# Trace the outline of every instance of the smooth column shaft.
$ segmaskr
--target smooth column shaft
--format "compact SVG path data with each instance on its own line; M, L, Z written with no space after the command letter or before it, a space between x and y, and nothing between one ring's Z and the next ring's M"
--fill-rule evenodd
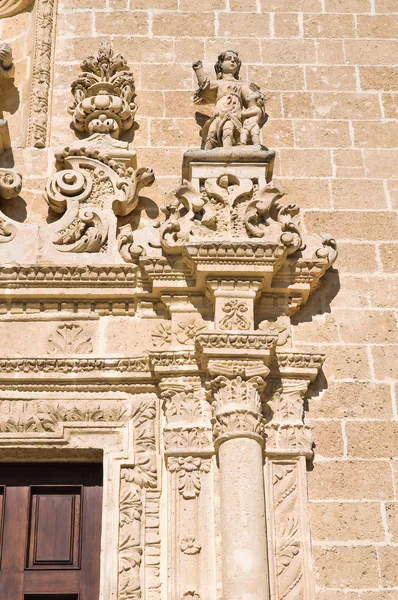
M243 437L230 439L221 444L219 450L219 459L221 483L222 558L223 582L223 600L269 600L267 551L262 449L257 440Z

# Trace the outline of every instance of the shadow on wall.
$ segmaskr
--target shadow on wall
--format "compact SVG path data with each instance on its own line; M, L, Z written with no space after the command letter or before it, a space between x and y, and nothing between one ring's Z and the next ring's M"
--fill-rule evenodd
M312 321L314 316L332 312L331 311L331 303L340 290L340 280L338 270L333 268L329 268L324 275L318 288L310 297L305 305L291 320L293 326L297 325L304 322L308 322Z

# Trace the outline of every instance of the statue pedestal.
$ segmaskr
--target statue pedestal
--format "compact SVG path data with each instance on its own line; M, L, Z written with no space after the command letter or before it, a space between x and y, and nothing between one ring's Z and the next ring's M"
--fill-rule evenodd
M202 180L210 178L218 178L224 175L231 175L240 178L254 179L268 183L272 180L275 155L275 151L266 150L263 146L258 145L256 146L236 146L229 148L217 148L210 150L198 150L194 149L186 151L183 158L182 175L183 180L189 181L198 191Z

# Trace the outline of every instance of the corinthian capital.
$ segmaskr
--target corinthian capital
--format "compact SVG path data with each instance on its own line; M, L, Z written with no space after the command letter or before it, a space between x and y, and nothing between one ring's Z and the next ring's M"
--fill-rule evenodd
M252 365L231 365L229 375L223 365L219 365L219 370L225 374L214 374L209 385L209 399L213 409L213 433L216 445L220 445L225 440L238 437L248 437L253 438L263 445L264 439L264 421L261 408L261 393L265 387L265 378L268 374L267 369L257 363ZM211 373L215 371L215 365L212 365Z

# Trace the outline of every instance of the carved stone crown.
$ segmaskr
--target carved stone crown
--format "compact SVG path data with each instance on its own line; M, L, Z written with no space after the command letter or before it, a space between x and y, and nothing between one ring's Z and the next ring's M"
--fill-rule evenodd
M103 41L100 45L97 57L91 55L82 61L81 68L83 72L71 85L71 90L76 102L68 110L73 117L73 125L79 131L84 131L90 134L97 133L106 133L118 140L120 134L128 130L133 126L135 113L138 108L134 102L135 95L135 86L133 73L129 71L126 59L119 54L114 54L111 42Z

